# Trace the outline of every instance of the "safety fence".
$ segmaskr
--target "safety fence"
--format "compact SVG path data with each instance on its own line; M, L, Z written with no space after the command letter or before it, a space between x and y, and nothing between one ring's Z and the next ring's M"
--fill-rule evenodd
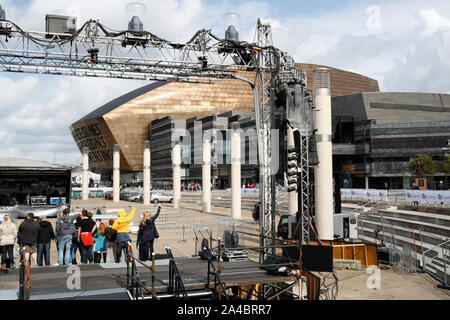
M346 200L369 201L383 201L387 202L388 200L388 194L387 190L367 189L341 189L341 199Z
M450 240L444 236L424 231L422 228L418 229L413 229L400 224L397 220L387 218L377 214L371 213L361 213L358 218L358 235L359 239L378 245L379 249L380 260L386 262L392 266L400 273L414 273L420 271L426 272L447 286L449 285L450 273L450 263L449 244Z
M442 190L405 190L405 203L414 203L424 205L442 205L442 204L446 205L450 204L450 191Z

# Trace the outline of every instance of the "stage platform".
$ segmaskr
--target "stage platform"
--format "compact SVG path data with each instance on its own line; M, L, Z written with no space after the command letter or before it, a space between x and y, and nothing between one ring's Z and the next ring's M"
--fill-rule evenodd
M126 263L117 263L77 265L81 273L80 288L70 288L74 285L73 276L73 268L66 266L36 267L30 268L31 280L31 287L30 300L82 300L86 299L95 300L113 300L117 299L124 300L130 299L126 289L127 273ZM242 261L238 262L221 262L222 269L221 278L226 287L270 283L291 282L297 279L293 277L268 275L265 270L260 268L258 263L250 261ZM184 258L174 258L187 292L192 291L204 290L207 286L207 275L208 265L207 261L196 258L188 257ZM0 299L9 300L18 300L19 276L18 270L13 270L8 273L0 274ZM158 259L155 263L155 293L159 296L168 297L169 271L169 259ZM145 282L146 287L151 289L151 271L137 263L138 274L141 281ZM209 281L212 287L214 280L212 276ZM218 264L216 260L214 264L217 269ZM151 262L146 262L147 266L151 266Z

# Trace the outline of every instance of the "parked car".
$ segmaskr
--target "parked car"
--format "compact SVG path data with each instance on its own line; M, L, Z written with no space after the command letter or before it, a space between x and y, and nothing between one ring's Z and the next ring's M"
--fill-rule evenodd
M167 202L172 203L173 201L173 196L160 192L156 192L158 193L152 193L151 196L151 201L152 203Z
M115 194L111 191L107 192L105 194L105 199L109 200L113 200L113 195Z
M142 193L138 193L134 192L132 193L126 193L124 196L124 200L133 202L137 202L140 201L140 196L141 198Z

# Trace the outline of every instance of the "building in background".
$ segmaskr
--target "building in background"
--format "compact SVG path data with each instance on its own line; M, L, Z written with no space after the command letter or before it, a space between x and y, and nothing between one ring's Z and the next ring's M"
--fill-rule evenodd
M59 203L70 204L71 186L71 168L66 166L55 165L39 161L16 158L0 158L0 206L41 204L42 205L59 204ZM53 203L56 198L57 203Z
M342 173L342 186L349 188L383 188L386 181L391 189L407 189L416 178L408 169L408 164L411 159L422 153L431 155L438 164L444 160L444 151L448 144L450 136L450 95L444 94L414 93L359 93L332 98L332 110L334 134L333 139L334 171ZM439 180L448 180L445 173L440 170L438 165L435 174L424 178L424 188L434 189Z
M168 82L155 82L130 92L107 103L74 123L70 127L71 134L80 151L86 146L89 150L90 169L102 175L102 179L109 180L112 170L112 152L114 143L120 145L121 166L122 176L136 178L143 168L143 142L150 139L150 124L154 120L170 116L176 119L187 119L195 117L203 118L209 116L223 114L232 111L254 111L254 98L252 89L247 83L237 80L225 80L209 84L199 84ZM365 76L342 70L331 68L332 94L337 95L365 92L379 92L378 82ZM299 64L299 68L309 71L319 65ZM253 80L255 76L253 72L239 73L243 77ZM308 84L308 88L312 91L312 80ZM312 77L312 72L308 72L308 77Z

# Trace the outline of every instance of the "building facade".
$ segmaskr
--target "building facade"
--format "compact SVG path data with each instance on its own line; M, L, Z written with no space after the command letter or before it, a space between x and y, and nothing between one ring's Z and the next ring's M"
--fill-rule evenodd
M408 163L419 154L428 154L438 163L435 174L424 178L426 188L433 190L439 180L448 180L445 173L439 170L439 163L443 161L444 151L448 144L450 136L450 95L442 94L414 93L360 93L332 98L332 110L334 134L333 138L334 170L342 173L345 180L344 187L363 188L383 188L386 181L390 188L401 189L410 188L411 182L417 179L408 169Z
M126 94L105 104L71 125L70 130L74 140L80 151L86 146L89 150L90 169L101 174L103 179L110 180L112 169L112 152L114 144L120 144L120 161L122 176L138 179L143 168L143 142L150 139L151 125L152 121L169 117L176 119L189 119L195 117L201 119L214 115L221 115L231 112L254 111L254 100L253 91L247 83L237 80L224 80L209 84L198 84L167 82L155 82ZM360 92L378 92L379 88L376 80L347 71L331 68L332 95L350 94ZM298 64L299 68L308 71L308 78L312 76L312 69L321 66L305 64ZM238 74L248 79L254 79L256 75L250 71ZM312 90L312 81L308 80L308 89ZM227 121L232 124L233 119ZM209 123L206 119L205 126Z

